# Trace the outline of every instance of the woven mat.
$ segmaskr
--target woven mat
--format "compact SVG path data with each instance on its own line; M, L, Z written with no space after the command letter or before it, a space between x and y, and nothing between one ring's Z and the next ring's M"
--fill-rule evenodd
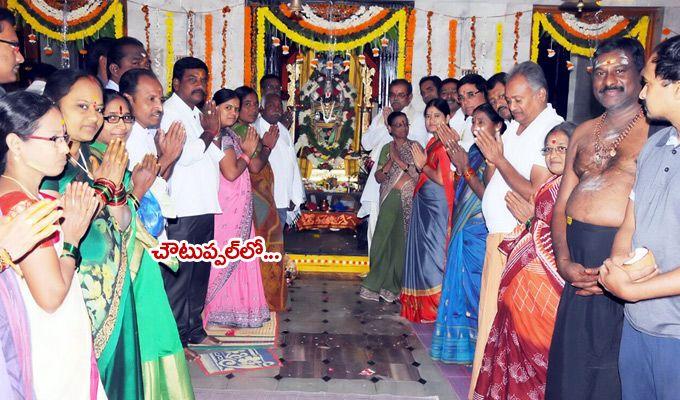
M223 350L205 353L200 354L199 358L196 362L204 373L208 376L217 375L225 375L238 370L255 370L271 368L275 368L279 366L278 356L274 353L274 349L254 349L227 350Z
M265 323L261 328L236 328L208 325L206 329L207 334L211 336L221 343L217 344L191 345L193 347L204 349L216 349L224 347L232 348L265 347L273 347L276 345L278 333L278 317L276 313L272 311L270 320Z

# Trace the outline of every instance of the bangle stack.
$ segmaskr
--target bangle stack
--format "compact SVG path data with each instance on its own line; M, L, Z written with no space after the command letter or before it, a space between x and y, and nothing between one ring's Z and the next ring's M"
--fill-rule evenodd
M138 210L140 205L140 203L139 201L133 193L129 193L128 196L128 197L132 202L135 209Z
M81 255L78 247L68 242L63 242L63 248L62 253L60 257L69 257L74 259L76 266L76 271L80 270L79 269L79 265L81 260Z
M244 153L242 153L238 158L244 160L242 161L246 161L245 162L248 167L251 161L251 157L250 157Z
M99 178L94 181L92 186L95 190L96 194L103 200L106 205L115 206L120 206L126 204L127 200L127 193L122 183L116 188L114 183L110 180L105 178Z

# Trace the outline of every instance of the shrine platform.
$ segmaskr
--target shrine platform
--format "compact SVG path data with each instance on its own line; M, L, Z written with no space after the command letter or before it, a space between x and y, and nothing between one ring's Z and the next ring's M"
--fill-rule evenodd
M360 226L357 230L351 229L341 229L336 231L327 229L304 230L298 231L289 230L284 234L285 251L296 264L299 272L313 272L350 274L359 275L369 271L369 262L367 254L367 244L365 240L365 233Z

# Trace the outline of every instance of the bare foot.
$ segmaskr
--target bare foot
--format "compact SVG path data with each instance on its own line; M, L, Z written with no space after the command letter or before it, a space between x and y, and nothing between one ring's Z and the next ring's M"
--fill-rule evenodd
M188 363L189 362L190 363L196 361L200 356L198 353L188 348L184 348L185 357Z

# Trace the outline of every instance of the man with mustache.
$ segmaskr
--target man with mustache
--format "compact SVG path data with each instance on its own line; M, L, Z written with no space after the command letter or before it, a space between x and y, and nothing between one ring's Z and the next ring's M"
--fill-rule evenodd
M505 96L505 90L507 75L505 72L499 72L488 79L487 84L487 101L494 109L506 122L507 125L512 121L512 116Z
M454 78L446 78L441 82L440 98L446 101L453 115L449 122L449 126L457 132L461 132L465 125L465 116L458 101L458 94L459 80Z
M283 96L282 85L281 80L278 75L270 74L265 74L259 81L261 95L264 99L264 96L271 93ZM293 121L293 108L289 106L283 113L278 122L284 125L285 128L289 130L291 128ZM283 97L280 98L283 100Z
M430 101L436 98L439 98L442 81L437 75L423 77L419 82L419 87L422 99L425 105Z
M110 46L106 55L106 60L108 79L105 88L119 91L119 82L122 75L130 69L141 68L150 69L148 56L142 43L137 39L130 37L122 37L115 40Z
M457 96L460 106L459 110L464 118L462 123L458 122L455 126L452 118L449 125L457 132L460 137L459 143L462 148L468 151L474 143L474 137L472 131L472 114L477 107L486 102L487 83L485 79L477 74L469 74L460 79L458 86L458 91Z
M253 123L261 139L272 125L278 125L279 135L276 144L272 149L268 159L274 173L274 198L282 229L286 223L289 211L297 212L306 199L305 194L293 141L289 131L281 122L283 114L282 100L279 94L270 92L262 97L259 118Z
M638 100L641 87L641 71L644 65L644 50L638 41L630 38L614 38L601 43L594 55L592 78L594 96L605 109L605 113L580 125L574 133L567 151L566 163L559 193L554 209L552 228L553 247L559 272L566 282L559 304L549 357L546 392L547 399L621 399L621 390L618 368L618 359L623 317L622 301L607 293L603 295L597 281L599 267L610 255L615 234L623 221L635 176L637 157L648 136L649 127Z
M163 105L162 130L169 133L175 121L180 122L186 131L186 141L169 177L170 196L178 218L168 221L167 231L169 239L180 241L185 240L191 244L205 244L214 239L214 215L222 212L218 199L219 175L219 163L223 156L223 152L212 143L220 128L219 118L214 101L206 101L208 69L204 61L191 57L186 57L177 61L173 68L173 94ZM207 262L180 262L180 269L175 273L163 268L163 274L166 290L178 327L182 344L213 343L214 339L207 336L203 327L201 314L204 305L211 265ZM205 102L203 113L197 106ZM193 358L194 354L189 353L188 357Z
M123 74L120 80L120 92L130 102L131 110L135 120L126 142L129 160L128 168L131 172L137 164L141 162L148 153L154 155L160 165L160 171L149 191L159 203L163 217L167 219L177 218L169 196L167 180L170 176L173 168L182 151L186 135L183 125L178 122L172 123L167 133L159 129L163 112L163 106L162 102L163 90L161 83L152 71L147 69L132 69ZM165 228L158 236L159 240L167 239ZM137 199L141 202L147 201L143 198Z
M17 80L17 75L20 65L25 61L20 51L20 46L14 26L16 21L12 12L5 8L0 8L0 85L14 82ZM0 95L6 94L4 88L0 86Z

